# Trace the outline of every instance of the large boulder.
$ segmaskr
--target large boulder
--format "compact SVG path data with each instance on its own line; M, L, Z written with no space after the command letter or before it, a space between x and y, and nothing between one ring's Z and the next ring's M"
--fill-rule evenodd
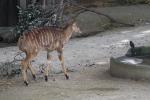
M82 32L83 33L76 33L72 35L72 37L76 37L80 36L91 35L95 33L96 32L103 31L108 28L111 24L108 18L107 18L103 16L101 16L92 12L87 11L83 13L82 13L76 18L78 25L80 28Z

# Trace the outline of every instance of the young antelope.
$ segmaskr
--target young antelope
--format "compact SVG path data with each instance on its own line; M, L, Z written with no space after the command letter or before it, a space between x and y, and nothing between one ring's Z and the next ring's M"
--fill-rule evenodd
M56 50L58 53L58 57L61 63L62 68L65 75L66 79L69 79L69 77L66 70L64 63L63 51L64 45L70 38L73 32L81 32L79 28L73 20L72 22L68 23L64 28L48 27L44 27L32 29L32 30L28 32L24 32L22 36L21 35L18 41L18 45L19 49L25 53L26 54L26 58L25 59L21 61L21 68L24 82L28 87L27 74L27 69L31 69L30 70L32 74L34 79L36 79L35 72L32 67L31 62L32 59L37 56L38 52L41 50L46 50L47 52L47 59L48 65L45 69L44 71L45 81L48 81L48 74L50 67L51 57L50 52Z

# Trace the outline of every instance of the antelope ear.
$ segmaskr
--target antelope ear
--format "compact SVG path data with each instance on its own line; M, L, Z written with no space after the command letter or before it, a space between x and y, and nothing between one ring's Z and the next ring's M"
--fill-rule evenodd
M76 23L74 22L71 24L74 26L76 26Z
M72 24L72 28L76 27L76 23L74 21Z
M69 24L73 24L75 21L75 19L70 19L69 22Z

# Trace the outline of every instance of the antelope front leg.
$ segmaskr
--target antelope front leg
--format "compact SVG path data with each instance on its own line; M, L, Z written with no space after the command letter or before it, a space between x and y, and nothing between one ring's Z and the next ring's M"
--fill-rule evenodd
M32 54L28 53L27 55L26 53L26 58L21 62L22 68L22 73L24 82L26 85L27 87L29 83L28 84L27 77L27 69L29 68L31 71L33 77L35 80L35 73L33 69L32 68L30 61L31 61L33 57Z
M65 76L68 81L69 77L67 73L66 66L65 68L64 61L63 52L64 51L60 50L56 52L58 52L58 57L61 63L62 68Z
M27 55L28 67L30 70L32 74L34 80L36 80L35 71L32 66L31 63L31 61L33 58L34 57L38 54L36 53L32 53L34 54L29 54Z
M48 51L47 53L47 65L45 69L45 80L47 83L48 79L48 75L50 68L51 64L51 60L52 58L50 54L49 53Z

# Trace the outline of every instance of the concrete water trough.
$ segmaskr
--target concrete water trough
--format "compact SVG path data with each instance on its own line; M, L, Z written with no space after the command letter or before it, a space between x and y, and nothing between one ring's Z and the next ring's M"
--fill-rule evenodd
M129 49L125 56L120 57L116 58L111 57L110 60L110 74L113 76L123 78L127 78L137 80L150 80L150 47L146 47L142 46L143 47L139 47L131 48Z

